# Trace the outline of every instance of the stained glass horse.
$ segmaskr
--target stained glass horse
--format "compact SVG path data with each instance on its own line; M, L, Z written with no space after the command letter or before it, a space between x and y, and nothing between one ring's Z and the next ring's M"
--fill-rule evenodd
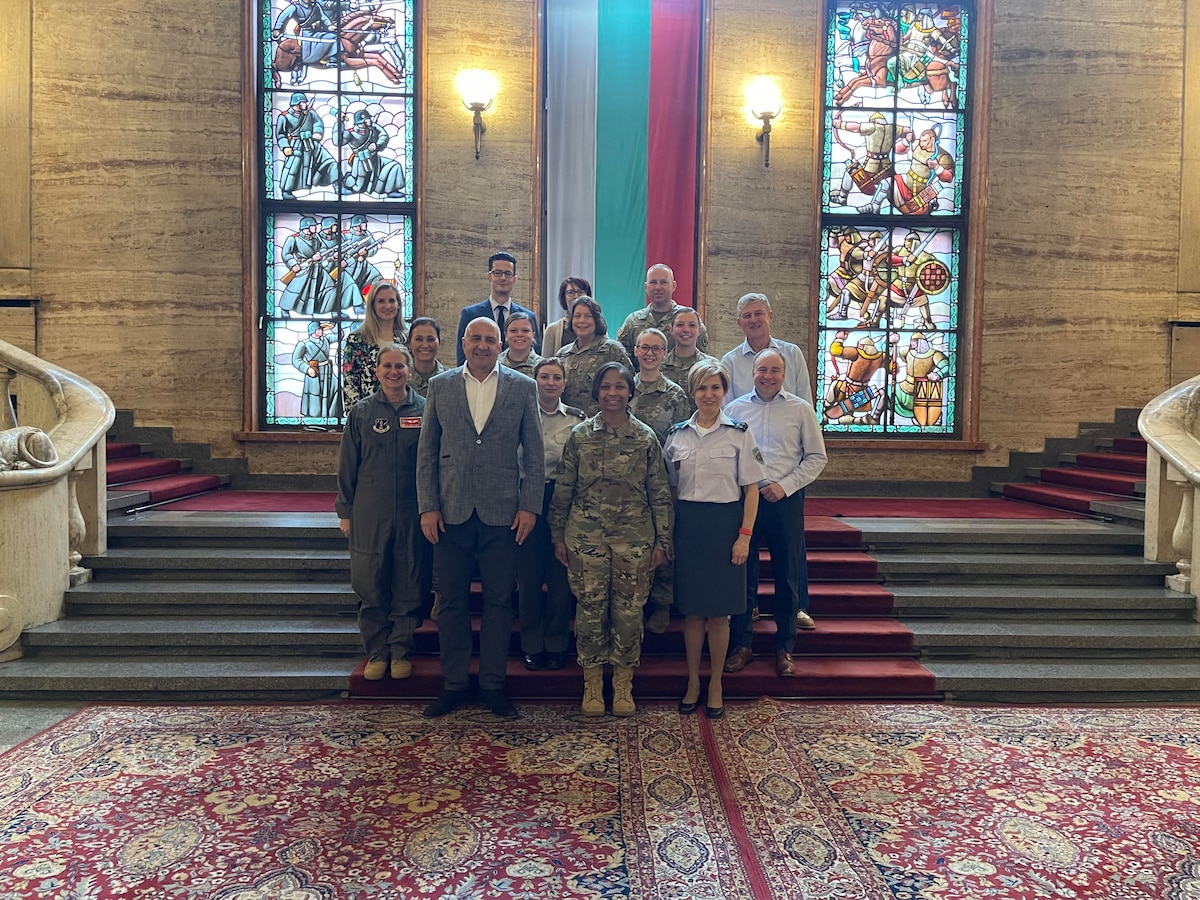
M272 63L272 77L275 88L281 87L282 73L289 72L293 84L302 82L307 66L331 68L341 65L349 69L378 68L394 85L402 82L406 59L394 40L395 19L379 14L376 8L348 13L339 21L336 34L294 34L281 38L276 45ZM381 45L381 50L368 49L369 45Z

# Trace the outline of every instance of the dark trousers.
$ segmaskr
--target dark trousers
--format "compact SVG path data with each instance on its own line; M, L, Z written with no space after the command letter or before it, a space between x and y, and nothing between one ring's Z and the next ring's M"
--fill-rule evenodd
M770 553L775 589L772 607L777 629L776 650L794 651L797 612L808 607L808 585L804 520L804 489L774 503L760 499L747 567L747 613L731 617L731 649L752 646L752 625L751 610L756 607L759 578L759 551L765 541Z
M396 523L389 543L373 552L351 550L351 585L358 598L358 623L367 657L373 659L406 658L413 650L413 634L421 619L420 610L426 603L430 586L430 568L432 549L421 532L416 518Z
M469 601L471 575L477 562L482 584L482 614L480 631L479 686L484 690L503 689L513 620L512 593L515 579L516 553L515 533L507 526L488 526L474 512L465 523L447 526L435 548L435 565L441 597L438 625L441 665L446 691L466 691L469 686L469 666L472 653L472 637Z
M568 583L566 568L555 558L547 518L548 509L554 486L553 480L545 485L543 514L526 540L517 550L517 576L519 591L518 616L520 620L521 646L524 654L551 653L565 653L568 648L572 598Z

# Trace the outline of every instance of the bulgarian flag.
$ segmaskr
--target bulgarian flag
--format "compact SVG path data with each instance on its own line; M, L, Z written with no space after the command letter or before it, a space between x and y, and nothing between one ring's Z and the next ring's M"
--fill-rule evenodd
M661 262L672 267L677 283L676 302L693 306L695 288L702 0L551 0L546 5L546 273L550 321L560 316L554 293L563 278L572 275L588 278L610 324L611 337L625 316L646 303L643 287L647 266Z

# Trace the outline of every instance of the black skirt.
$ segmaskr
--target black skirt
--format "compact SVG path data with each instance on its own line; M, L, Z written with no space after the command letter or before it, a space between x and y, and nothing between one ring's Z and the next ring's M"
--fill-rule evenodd
M739 500L729 503L715 503L680 501L676 502L674 539L675 557L675 605L681 614L692 616L717 616L743 614L746 609L746 565L735 566L730 561L742 522L743 502Z

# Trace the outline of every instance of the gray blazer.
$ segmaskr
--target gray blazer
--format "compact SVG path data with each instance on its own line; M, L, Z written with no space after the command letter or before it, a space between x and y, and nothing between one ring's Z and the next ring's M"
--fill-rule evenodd
M436 376L430 380L417 457L417 490L419 512L441 511L445 524L456 525L467 521L475 510L485 525L510 527L519 510L542 514L544 475L544 452L535 381L501 365L495 405L482 432L476 431L467 400L462 366ZM526 467L534 467L521 478L521 455Z

